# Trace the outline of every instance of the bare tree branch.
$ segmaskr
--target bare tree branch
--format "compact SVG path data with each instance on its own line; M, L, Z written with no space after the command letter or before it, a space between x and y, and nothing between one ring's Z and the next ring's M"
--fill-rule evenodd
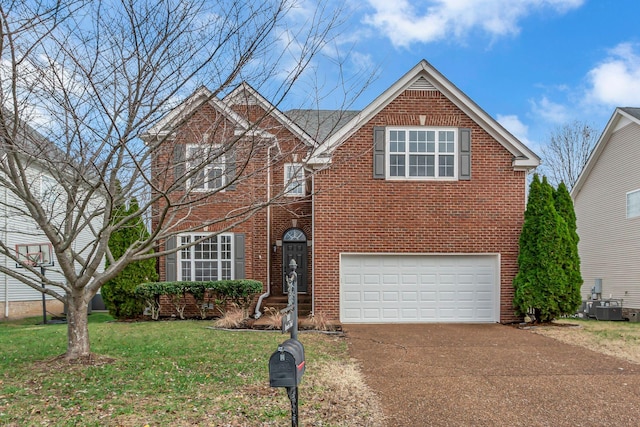
M593 149L601 132L596 131L592 126L578 121L573 122L556 128L550 135L548 144L542 148L543 168L547 173L552 185L557 186L560 182L564 182L569 191L573 188Z
M267 119L284 100L315 58L332 42L343 23L340 10L328 10L321 3L301 22L294 24L287 17L299 6L292 0L158 0L42 1L0 4L0 155L0 183L7 192L0 206L20 224L29 224L23 239L44 239L52 244L57 263L44 275L30 265L18 270L0 264L0 272L67 303L69 320L68 357L81 357L89 352L86 305L100 288L133 261L166 255L182 248L150 252L166 239L187 231L200 231L203 239L234 228L269 205L288 205L283 191L269 194L258 184L272 165L290 154L282 151L270 158L267 154L279 129L270 127ZM221 141L225 143L191 155L189 169L175 180L172 146L181 126L199 118L197 108L174 119L168 129L144 140L140 138L191 93L202 93L197 102L204 108L212 107L204 127L189 136L193 141ZM273 107L252 117L234 112L219 99L243 81L268 92ZM109 237L136 215L154 223L150 236L132 244L118 260L109 250ZM193 183L201 180L207 165L235 156L235 173L212 191L192 191ZM251 189L235 196L241 202L236 209L194 219L196 209L237 184ZM6 236L17 231L7 226L0 235L0 253L15 262L21 262ZM114 219L115 208L134 197L139 201L140 211L127 217ZM49 178L56 184L46 188L44 178Z

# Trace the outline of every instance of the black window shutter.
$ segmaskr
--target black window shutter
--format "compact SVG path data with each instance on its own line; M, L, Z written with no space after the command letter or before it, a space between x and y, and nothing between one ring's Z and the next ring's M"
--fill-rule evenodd
M373 164L373 179L385 179L385 127L374 127L374 131Z
M234 233L234 253L235 271L235 275L234 279L244 279L246 274L245 271L245 233Z
M177 252L173 252L173 253L166 255L165 259L166 263L165 268L165 280L169 282L177 281ZM176 248L176 236L172 236L166 240L165 245L165 250L170 250Z
M184 176L186 171L186 146L183 144L175 144L174 147L174 179L177 183L180 180L184 180ZM176 187L181 190L184 190L185 186L185 182L183 181Z
M234 146L229 149L225 154L226 172L227 182L230 183L226 188L228 190L235 190L237 182L235 181L236 177L236 147Z
M471 129L464 128L459 130L459 180L471 180Z

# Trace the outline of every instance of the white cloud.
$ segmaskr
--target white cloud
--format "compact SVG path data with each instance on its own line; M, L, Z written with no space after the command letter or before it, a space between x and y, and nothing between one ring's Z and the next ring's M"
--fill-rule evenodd
M517 115L505 115L497 114L497 121L506 129L523 143L532 149L535 144L529 140L528 135L529 130L527 125L520 120Z
M538 101L534 100L530 101L532 113L536 116L540 118L545 122L556 125L568 122L571 118L571 114L567 106L562 104L551 102L545 95Z
M408 0L368 0L369 5L374 8L374 13L365 16L364 21L375 28L391 40L392 44L397 47L406 47L417 42L427 43L450 38L462 39L473 30L479 30L493 37L519 33L518 23L521 19L537 10L550 9L558 13L563 13L581 6L585 0L428 0L426 7L416 8L416 3Z
M621 43L610 51L607 58L588 73L589 84L588 97L592 103L602 103L612 106L638 106L640 102L640 54L638 53L640 46L629 43Z

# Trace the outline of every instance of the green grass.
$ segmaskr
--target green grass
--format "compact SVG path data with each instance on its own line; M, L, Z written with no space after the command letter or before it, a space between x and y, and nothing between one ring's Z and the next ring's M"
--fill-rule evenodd
M0 425L17 426L51 425L60 426L122 426L239 425L286 425L290 417L289 402L283 389L271 389L268 384L268 359L279 343L289 336L274 332L232 332L209 329L210 323L198 321L169 321L130 323L110 322L111 317L94 312L90 317L89 329L92 350L98 357L95 365L70 365L57 358L66 351L66 325L38 325L39 319L0 323ZM313 379L313 366L349 362L344 339L317 334L301 334L299 338L304 345L308 369L300 388L301 418L306 409L315 408L332 390L323 383ZM311 385L304 389L305 380Z

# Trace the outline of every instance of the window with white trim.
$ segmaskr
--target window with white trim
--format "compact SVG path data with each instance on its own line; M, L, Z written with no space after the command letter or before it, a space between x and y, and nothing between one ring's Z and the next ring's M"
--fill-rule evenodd
M305 180L303 164L299 163L286 163L284 168L284 172L285 194L289 196L305 196Z
M626 213L628 218L640 217L640 189L626 193Z
M452 128L392 128L387 128L386 142L387 141L386 159L387 169L386 173L387 178L410 179L455 179L457 175L457 130Z
M186 172L197 170L189 180L187 184L192 190L199 191L210 191L223 188L226 183L226 171L225 156L219 145L208 145L188 144L186 147Z
M47 203L52 204L60 197L60 193L57 181L51 177L44 174L40 176L40 198L43 203Z
M188 281L197 281L228 280L233 278L233 261L232 234L220 234L184 248L179 253L179 280ZM181 245L188 245L193 242L197 241L206 236L193 234L179 236Z

